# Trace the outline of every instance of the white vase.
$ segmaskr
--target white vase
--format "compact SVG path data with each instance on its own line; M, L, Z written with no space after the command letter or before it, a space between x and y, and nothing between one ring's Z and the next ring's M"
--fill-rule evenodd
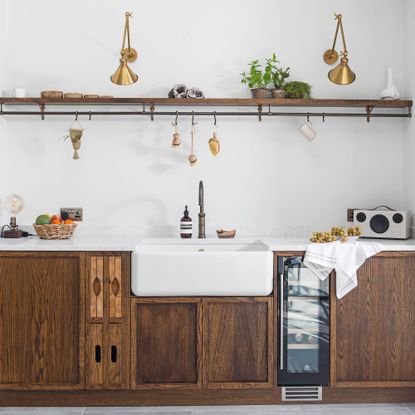
M393 75L392 68L389 67L387 71L388 78L387 85L385 89L381 91L380 95L381 99L386 99L391 100L396 99L400 99L400 93L398 89L394 83L393 82Z

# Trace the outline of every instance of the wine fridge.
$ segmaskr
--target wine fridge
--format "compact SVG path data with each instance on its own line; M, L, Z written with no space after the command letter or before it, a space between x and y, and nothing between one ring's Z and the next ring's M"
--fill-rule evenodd
M303 265L302 257L293 256L291 257L279 257L277 262L279 299L279 315L278 319L279 329L279 356L278 385L283 386L296 386L317 385L326 386L329 382L329 324L330 320L329 279L322 281Z

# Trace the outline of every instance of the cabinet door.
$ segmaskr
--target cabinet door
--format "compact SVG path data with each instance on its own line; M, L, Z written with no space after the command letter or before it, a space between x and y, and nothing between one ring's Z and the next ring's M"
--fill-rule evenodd
M0 388L19 389L79 389L83 387L83 360L84 314L80 305L83 301L83 254L69 253L11 253L13 254L0 254Z
M204 322L203 327L205 363L204 368L205 372L204 377L207 388L271 388L273 384L273 297L259 297L257 298L213 298L204 300Z
M87 256L88 281L87 286L87 324L86 331L87 335L86 348L86 385L88 389L125 389L129 387L130 337L130 253L107 253L105 254L91 254Z
M133 301L131 314L132 324L132 387L138 389L163 388L199 388L201 384L200 371L199 367L201 362L200 358L201 340L199 318L200 320L200 308L198 299L179 299L175 298L165 299L137 299Z
M333 335L331 345L331 386L344 387L364 387L415 386L415 257L413 253L384 253L367 260L358 272L358 286L339 301L334 297L335 289L332 294L332 331Z

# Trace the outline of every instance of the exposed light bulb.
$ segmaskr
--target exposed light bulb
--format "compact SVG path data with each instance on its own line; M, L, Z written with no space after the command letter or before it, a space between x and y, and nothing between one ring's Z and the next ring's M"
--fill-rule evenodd
M12 194L7 197L6 198L4 202L4 206L7 211L8 212L13 215L20 213L23 209L25 205L24 199L20 196L16 194Z

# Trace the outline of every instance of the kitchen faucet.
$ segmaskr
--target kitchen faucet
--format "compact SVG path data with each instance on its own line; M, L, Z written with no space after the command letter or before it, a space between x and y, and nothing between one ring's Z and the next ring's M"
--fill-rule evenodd
M204 201L204 190L203 183L202 179L199 183L199 204L200 210L198 216L199 221L198 222L198 238L200 239L204 239L206 238L205 231L205 222Z

